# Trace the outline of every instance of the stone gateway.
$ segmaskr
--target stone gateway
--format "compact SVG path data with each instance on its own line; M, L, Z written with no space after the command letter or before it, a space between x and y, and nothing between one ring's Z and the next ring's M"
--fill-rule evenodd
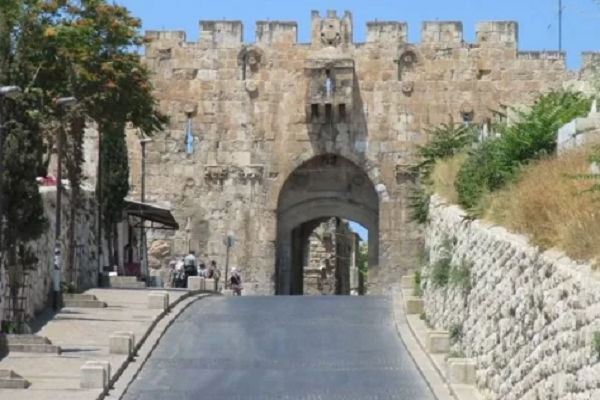
M296 271L303 226L321 218L334 217L356 221L369 229L369 257L368 294L399 292L402 275L414 268L422 232L408 220L407 193L414 180L409 167L416 163L414 146L428 141L428 129L451 120L478 123L486 121L502 105L530 103L538 93L570 86L583 88L586 63L595 55L585 53L583 71L566 71L563 52L518 52L518 27L516 22L480 22L476 28L476 43L465 43L461 22L423 22L420 44L407 43L407 23L397 22L367 22L365 43L354 43L352 16L328 11L324 17L313 11L311 43L298 43L296 22L266 21L256 22L256 43L243 43L241 21L200 21L200 40L190 43L181 31L151 31L146 34L154 40L146 46L145 60L155 74L154 82L161 109L172 117L169 128L146 145L146 196L149 201L171 207L182 229L174 233L150 231L148 248L162 247L170 252L162 260L163 265L193 249L202 259L214 259L224 267L226 250L222 238L232 232L238 241L231 251L231 265L236 265L243 275L245 295L290 294L302 275ZM140 146L135 132L129 132L133 195L140 189Z

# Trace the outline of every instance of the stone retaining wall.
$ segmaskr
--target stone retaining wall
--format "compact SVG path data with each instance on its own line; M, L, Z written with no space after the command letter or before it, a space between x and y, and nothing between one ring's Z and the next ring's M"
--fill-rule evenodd
M55 227L56 193L56 187L40 187L47 219L49 224L48 230L36 241L29 244L39 260L36 270L30 272L28 283L26 306L27 314L33 316L48 306L52 285L51 277L53 262ZM77 245L75 262L77 271L76 275L82 290L97 286L96 218L94 191L82 189L83 200L78 213L75 228L75 236ZM62 248L63 281L67 279L63 270L66 264L70 211L70 194L67 189L62 198L62 218L61 222ZM6 298L8 281L6 271L0 269L0 321L6 316Z
M427 233L428 266L423 268L422 286L425 305L423 318L437 329L459 333L453 347L454 353L474 359L477 366L477 386L489 399L514 400L591 399L600 398L600 343L594 346L594 336L600 329L600 282L589 264L578 263L557 252L551 251L542 252L527 243L524 237L508 233L505 229L466 219L463 211L434 196L430 208L430 223ZM432 282L433 264L443 258L446 251L451 255L450 283L436 287ZM471 286L456 283L457 267L470 268Z

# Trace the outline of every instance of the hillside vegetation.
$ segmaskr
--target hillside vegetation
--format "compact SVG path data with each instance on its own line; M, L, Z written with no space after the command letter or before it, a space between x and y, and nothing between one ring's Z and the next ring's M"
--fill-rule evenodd
M493 131L499 134L480 143L477 127L442 126L431 133L430 144L418 149L424 161L418 167L420 184L411 195L411 205L414 221L427 222L426 207L429 203L429 196L435 192L448 201L459 205L473 216L501 225L514 232L527 235L532 244L545 248L557 247L574 259L588 260L600 257L600 212L597 193L592 189L594 182L588 179L590 161L600 149L578 149L560 156L556 155L556 132L559 127L577 117L587 115L591 101L581 94L564 92L541 95L529 111L518 112L518 120L510 126L503 122L503 115L495 122Z

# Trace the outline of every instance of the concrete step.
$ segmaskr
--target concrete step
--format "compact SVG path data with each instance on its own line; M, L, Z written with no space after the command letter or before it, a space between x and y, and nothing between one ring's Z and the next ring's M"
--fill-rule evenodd
M49 344L11 344L9 343L8 347L9 353L15 352L18 353L24 353L47 354L61 354L61 347Z
M30 385L30 383L26 380L22 378L14 378L8 379L0 378L0 389L27 389Z
M89 301L93 301L98 299L95 295L87 294L64 294L63 296L64 300L68 300Z
M7 334L6 338L9 345L50 345L51 341L48 338L41 336L29 334Z
M65 299L64 302L64 307L69 308L104 308L107 306L105 302L97 300L69 300Z
M19 376L11 370L5 369L0 369L0 379L5 379L16 378Z
M119 288L146 288L146 283L138 280L137 277L131 276L104 276L103 281L104 287Z

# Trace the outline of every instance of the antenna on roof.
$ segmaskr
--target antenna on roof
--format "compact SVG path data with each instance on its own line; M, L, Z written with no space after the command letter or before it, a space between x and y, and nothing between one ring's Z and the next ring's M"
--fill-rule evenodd
M558 0L559 9L558 12L558 47L559 51L562 51L562 21L563 11L562 0Z

